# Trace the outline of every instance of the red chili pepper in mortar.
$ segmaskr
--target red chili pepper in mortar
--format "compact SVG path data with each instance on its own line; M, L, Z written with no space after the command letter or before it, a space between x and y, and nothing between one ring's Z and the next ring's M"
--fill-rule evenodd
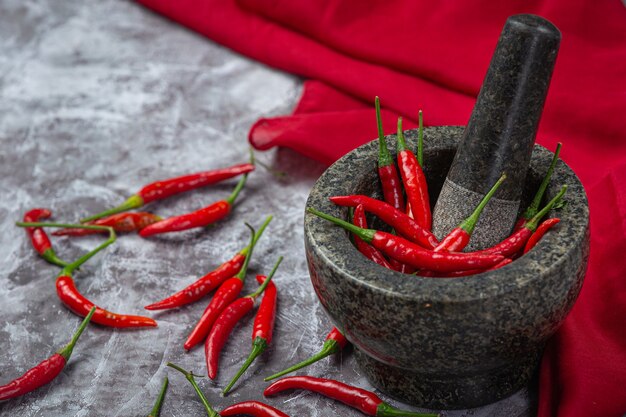
M232 277L239 272L244 263L246 255L251 247L247 246L232 258L224 263L214 270L205 275L183 289L172 295L162 300L144 307L146 310L158 310L169 309L183 306L199 300L205 296L228 278ZM258 241L267 226L272 221L272 216L269 216L255 234L254 241L254 245Z
M398 164L406 193L407 193L407 199L411 206L411 210L416 222L423 228L427 230L431 230L432 217L430 207L428 189L425 176L413 152L407 148L402 127L402 118L398 118L398 143L397 147L398 157Z
M52 245L45 231L41 228L27 227L25 230L29 236L33 247L43 259L52 264L62 267L69 265L65 261L61 260L56 254L52 248ZM37 208L29 211L24 215L23 222L37 222L43 219L49 218L51 215L51 211L43 208Z
M554 153L551 163L531 203L518 220L514 227L514 231L518 231L523 225L537 214L541 201L549 183L557 162L558 162L560 151L563 144L559 142Z
M195 211L177 216L173 216L153 224L142 229L139 233L140 236L147 237L158 234L174 232L186 230L198 227L205 227L222 219L229 214L236 198L245 184L248 173L244 175L228 198L219 201Z
M167 375L164 379L162 386L156 401L148 417L158 417L160 413L161 407L167 390L169 382Z
M80 336L89 322L95 310L93 308L82 322L69 343L50 357L29 370L21 376L15 379L7 384L0 386L0 401L6 400L20 396L30 392L50 382L56 378L63 369L70 358L74 347Z
M316 354L305 360L286 369L265 378L264 381L268 381L282 376L310 365L324 358L340 351L348 344L348 342L344 335L338 329L334 327L327 336L321 350Z
M385 201L392 206L400 210L405 206L404 200L402 186L394 161L389 152L384 135L380 110L380 102L377 96L375 102L377 125L379 140L378 172Z
M116 232L127 233L141 230L143 228L162 220L164 219L157 215L147 212L132 212L128 213L119 213L84 224L93 225L108 226L113 228ZM64 229L51 233L56 236L82 236L101 233L105 231L98 230L74 228L75 229Z
M195 381L193 373L189 372L182 368L170 362L169 361L166 365L182 373L186 378L190 382L204 406L207 413L208 417L221 417L212 407L208 401L206 397L199 387Z
M264 396L270 396L287 390L296 389L302 389L315 392L330 398L337 400L370 416L385 417L397 416L418 417L437 417L439 414L413 412L400 410L386 403L375 394L369 391L334 380L304 376L285 377L273 383L264 390Z
M510 258L505 258L495 265L486 269L477 269L473 270L457 271L441 273L437 273L433 271L421 271L415 275L426 277L449 278L464 277L498 269L506 265L510 264L513 260Z
M411 219L408 215L386 203L364 195L350 195L346 196L334 196L329 198L330 201L340 206L346 207L355 207L362 204L366 212L370 212L392 227L400 234L409 240L427 249L434 249L439 243L433 233L419 226L415 220Z
M436 252L442 251L453 252L457 252L463 250L469 242L475 227L484 208L506 178L504 173L483 198L471 215L462 222L446 236L434 250Z
M283 258L280 257L269 276L257 290L251 294L237 299L226 307L215 321L205 342L205 354L209 379L214 379L217 373L220 352L227 339L238 321L251 311L254 306L256 298L266 289ZM224 391L225 394L232 385L231 383Z
M354 242L356 247L365 257L382 266L389 269L393 269L388 261L387 261L382 253L362 240L358 236L354 235ZM367 228L367 222L363 205L357 205L352 220L353 224L362 228Z
M481 269L493 266L504 258L499 255L476 253L454 253L429 251L405 239L388 233L369 229L363 229L344 221L309 207L309 212L334 223L353 233L357 234L360 238L369 243L389 257L410 265L416 268L420 268L442 272L473 269Z
M206 171L169 179L152 183L145 186L135 194L131 196L121 205L86 218L82 219L81 222L89 222L103 217L141 207L153 201L164 199L173 195L185 192L243 174L249 173L255 169L254 165L247 163L233 166L221 169Z
M288 415L277 409L266 404L256 401L245 401L230 406L220 411L219 415L223 417L242 415L247 415L255 417L289 417Z
M554 226L560 222L560 218L551 218L544 221L539 225L537 229L530 237L526 243L523 252L524 254L531 250L546 233Z

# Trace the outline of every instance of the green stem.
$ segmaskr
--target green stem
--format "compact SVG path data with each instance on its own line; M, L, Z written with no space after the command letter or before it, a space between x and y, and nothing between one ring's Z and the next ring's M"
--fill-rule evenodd
M418 115L418 138L417 159L420 166L421 167L423 167L423 115L422 110L419 110Z
M407 411L401 410L394 407L384 402L383 402L377 406L376 417L402 417L400 416L409 417L437 417L441 414L426 413Z
M553 207L563 196L567 189L567 185L563 185L559 193L540 211L530 220L523 226L531 231L535 231L537 227L539 222Z
M246 296L254 299L260 295L264 291L271 281L274 275L283 259L283 258L284 257L280 256L274 266L272 270L265 280L259 287L256 291Z
M326 340L321 350L321 351L305 360L294 365L284 370L274 374L265 378L264 377L264 381L269 381L295 371L312 364L339 351L340 350L339 345L336 340Z
M40 256L45 260L50 263L61 267L65 267L69 264L58 257L52 248L51 248L47 250Z
M535 195L533 200L529 206L525 211L522 216L526 220L530 219L537 214L541 201L549 183L557 162L558 162L560 151L563 144L559 142L554 153L551 163L547 172L543 179L541 184Z
M225 201L229 203L231 206L233 205L235 200L238 196L243 188L246 182L248 175L247 173L242 176L242 177L237 184L235 188L231 194Z
M397 150L398 154L399 152L407 150L407 148L402 125L402 117L398 117L397 128Z
M56 352L65 358L66 363L68 362L73 351L73 349L79 338L87 326L96 310L96 307L94 306L87 315L81 323L79 327L74 334L70 342L64 347Z
M198 395L205 408L207 412L208 417L219 417L219 415L211 406L206 397L200 389L195 380L193 374L178 366L168 361L167 366L177 370L177 371L181 372L192 385L194 389Z
M101 212L97 214L81 219L80 222L83 223L89 222L95 220L115 214L123 212L142 207L144 205L144 201L142 197L136 194L134 194L128 198L125 202L118 206Z
M255 359L263 353L267 347L266 339L258 337L253 341L252 351L242 366L226 387L224 388L222 392L224 395L228 393L233 386L249 367Z
M483 198L472 214L459 225L460 228L464 230L471 235L473 232L476 224L484 208L490 200L497 190L507 177L504 173L499 179L492 187L489 191Z
M356 226L352 224L340 219L329 215L312 208L308 208L307 211L315 215L338 225L352 233L356 234L359 237L366 242L369 243L373 240L376 230L370 229L364 229Z
M378 167L385 167L393 164L394 162L392 157L388 149L385 138L383 130L381 114L380 102L378 95L375 99L375 106L376 112L377 126L379 141L379 154Z
M162 386L156 401L148 417L157 417L159 416L161 407L168 387L169 381L167 376L165 376Z
M252 226L245 222L246 227L250 228L251 234L250 242L248 246L251 249L246 253L244 263L242 267L239 272L234 276L242 281L245 281L245 278L250 259L252 255L255 245L255 230Z
M252 244L255 245L260 238L264 231L272 220L274 216L270 215L266 219L259 229L256 232ZM249 251L251 246L249 245L243 249L240 253L245 256L248 252Z

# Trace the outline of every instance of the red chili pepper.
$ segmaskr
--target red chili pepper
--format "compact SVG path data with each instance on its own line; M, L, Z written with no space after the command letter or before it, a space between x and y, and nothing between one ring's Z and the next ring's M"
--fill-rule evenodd
M433 271L419 271L418 275L426 277L449 278L463 277L498 269L506 265L510 264L513 260L510 258L505 258L495 265L486 269L477 269L473 270L457 271L441 273L437 273Z
M493 266L504 258L498 255L477 253L454 253L429 251L400 237L387 233L370 229L363 229L309 207L309 212L334 223L353 233L357 234L360 238L369 243L389 257L419 269L426 269L441 272L474 269L481 269Z
M198 322L188 337L184 344L184 348L188 350L203 341L209 333L215 321L224 309L237 298L244 284L245 277L250 258L251 258L255 244L255 232L253 228L246 223L246 226L251 229L250 249L247 254L243 266L235 276L224 281L217 290Z
M475 227L484 208L500 186L507 177L504 173L497 182L492 187L489 192L485 195L472 214L462 222L446 236L434 250L436 252L444 251L451 252L457 252L463 250L469 242Z
M164 379L162 386L156 401L148 417L158 417L160 413L161 407L167 390L169 382L167 375Z
M558 162L560 151L563 143L558 142L551 163L530 205L519 218L514 227L514 231L518 231L523 225L537 214L541 201L549 183L557 162Z
M380 109L380 102L377 96L375 102L377 125L379 140L379 148L378 171L379 176L385 201L390 205L400 210L405 205L404 200L402 186L394 161L388 150L383 130Z
M207 413L208 417L221 417L211 406L206 397L201 390L195 381L193 373L189 372L182 368L170 362L169 361L166 365L182 373L191 384L199 397L204 406Z
M531 250L546 233L549 230L555 225L560 222L560 218L551 218L544 221L539 225L537 229L530 237L526 243L523 252L524 254Z
M439 414L413 412L400 410L386 403L375 394L369 391L334 380L304 376L285 377L273 383L264 390L264 396L270 396L291 389L302 389L312 391L333 399L337 400L370 416L387 417L396 416L419 417L437 417Z
M398 153L398 164L406 193L415 221L423 228L427 230L431 230L432 219L429 200L428 187L426 182L426 178L413 152L406 147L402 126L402 118L398 118L398 143L397 147Z
M6 400L20 396L30 392L50 382L56 378L63 369L70 358L74 347L80 336L86 327L94 313L93 308L82 322L69 343L50 357L29 370L21 376L4 385L0 386L0 401Z
M253 293L238 299L227 306L215 321L205 342L205 352L208 375L210 379L214 379L217 373L219 359L219 355L223 346L228 338L232 330L240 319L244 317L254 306L256 298L262 293L271 282L272 278L283 258L280 257L269 276L257 290ZM229 385L228 389L233 385Z
M245 401L230 406L222 410L219 415L223 417L241 415L247 415L255 417L289 417L288 415L277 409L266 404L256 401Z
M382 253L370 245L366 243L356 235L353 235L355 244L357 248L365 257L382 266L389 269L393 269L389 262L387 261ZM362 228L367 228L367 222L363 205L357 205L352 220L353 224Z
M265 378L264 381L268 381L282 376L310 365L324 358L340 351L348 344L348 342L344 335L338 329L334 327L327 336L321 350L316 354L303 361L288 368Z
M160 200L174 195L219 182L223 180L253 171L255 167L251 164L241 164L222 169L207 171L169 179L152 183L145 186L135 194L130 197L121 205L81 220L81 222L89 222L103 217L137 208L156 200Z
M233 204L238 195L245 184L248 173L243 176L230 196L224 200L221 200L193 212L177 216L173 216L143 228L139 233L140 236L147 237L158 234L174 232L186 230L198 227L205 227L222 219L230 213Z
M45 231L39 227L27 227L25 230L29 236L33 247L43 259L52 264L62 267L69 265L65 261L61 260L56 254L52 248L52 245ZM43 219L49 218L52 214L50 210L42 208L37 208L29 211L24 215L23 222L37 222Z
M232 258L215 269L188 286L174 294L162 300L144 307L148 310L156 310L169 309L183 306L199 300L221 284L228 278L232 277L240 271L250 247L247 246ZM256 233L254 239L254 245L258 241L267 226L273 218L270 215Z
M329 198L330 201L340 206L355 207L360 204L364 207L365 211L370 212L392 227L400 234L409 240L427 249L434 249L439 243L434 234L418 225L416 221L411 218L401 211L384 202L375 199L364 195L350 195L346 196L334 196Z
M163 220L161 216L146 212L132 212L130 213L122 213L116 214L87 223L85 224L94 225L107 226L111 227L117 232L125 233L138 231L150 225ZM51 233L56 236L81 236L102 233L105 231L89 229L75 229L64 229Z
M273 332L276 314L277 289L274 283L270 282L264 293L262 300L254 320L252 335L252 350L245 362L229 383L223 390L223 394L227 394L241 376L245 372L255 359L263 353L269 345L272 339ZM262 275L257 275L256 279L259 284L263 284L268 278Z

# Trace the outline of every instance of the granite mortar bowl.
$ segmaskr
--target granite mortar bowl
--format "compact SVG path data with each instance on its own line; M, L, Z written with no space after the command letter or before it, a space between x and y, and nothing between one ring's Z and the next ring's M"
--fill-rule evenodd
M357 362L372 384L388 395L417 406L442 409L463 409L488 404L510 395L528 384L536 369L546 342L564 320L579 294L585 274L589 249L589 214L586 196L580 181L566 164L559 160L547 192L546 200L552 198L564 183L568 185L565 208L548 216L558 216L563 220L530 252L501 269L467 277L447 279L410 276L388 270L368 260L357 251L344 230L309 213L305 215L305 247L311 279L319 300L335 324L354 345ZM376 139L350 152L325 171L311 191L306 205L346 220L348 209L335 206L327 198L334 195L364 194L381 198L376 170L378 143ZM463 127L445 126L425 129L424 167L431 195L431 202L435 202L453 158ZM526 180L522 207L526 207L550 163L552 153L537 145L534 149ZM408 143L416 143L416 130L406 132ZM389 148L395 148L395 136L387 136ZM374 222L374 228L383 226Z

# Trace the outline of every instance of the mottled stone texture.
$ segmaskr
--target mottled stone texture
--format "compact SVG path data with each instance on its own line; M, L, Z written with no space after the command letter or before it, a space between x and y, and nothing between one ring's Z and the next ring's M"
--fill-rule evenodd
M438 237L462 221L477 200L471 197L472 191L483 196L504 172L508 177L495 195L496 199L488 210L498 219L500 226L491 228L474 239L474 248L483 248L496 243L507 235L514 223L521 194L525 176L560 43L560 33L556 27L544 19L533 15L517 15L509 18L505 24L468 124L462 136L461 143L448 173L449 185L457 185L457 190L444 188L441 199L436 203L433 215L433 229ZM468 210L455 210L467 198Z
M312 215L305 216L305 239L311 279L320 301L338 327L344 330L357 349L357 360L372 383L390 395L417 405L455 409L489 403L509 395L528 383L545 343L562 322L575 301L583 282L588 256L588 208L585 193L577 177L563 162L558 162L546 198L552 198L564 183L568 185L567 206L557 214L563 221L531 251L511 264L498 270L458 279L437 279L408 276L382 268L363 257L353 246L342 229ZM310 194L307 205L340 217L346 217L346 209L335 206L327 200L329 196L354 193L375 194L380 193L376 175L377 141L373 141L348 154L328 169L318 181ZM432 196L436 195L443 181L462 132L461 127L437 127L425 129L425 168ZM526 179L523 198L526 202L543 176L553 154L539 146L535 146ZM392 147L396 137L390 136L388 140Z

